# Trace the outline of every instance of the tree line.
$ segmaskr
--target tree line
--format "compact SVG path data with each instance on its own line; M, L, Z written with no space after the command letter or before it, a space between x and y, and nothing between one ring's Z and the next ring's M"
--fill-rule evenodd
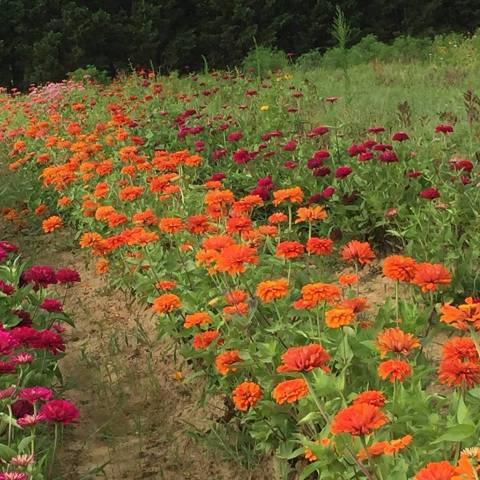
M112 74L121 69L152 65L164 72L175 68L181 72L203 68L205 58L211 68L221 68L238 64L255 43L270 46L295 55L314 49L325 50L335 44L331 29L337 5L343 10L351 27L350 43L354 43L367 34L374 34L382 41L388 42L400 35L425 36L450 32L473 32L480 24L480 2L476 0L333 0L41 0L0 0L0 85L25 87L29 84L63 79L68 72L87 65L93 65Z

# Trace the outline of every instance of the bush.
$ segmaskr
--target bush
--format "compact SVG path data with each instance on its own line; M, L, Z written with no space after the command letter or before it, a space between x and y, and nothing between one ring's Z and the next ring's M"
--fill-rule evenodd
M286 68L288 64L288 59L285 52L265 46L257 46L249 52L242 63L243 68L245 72L253 71L257 72L262 77L271 72Z
M68 78L75 81L92 81L96 83L100 83L105 84L109 83L110 78L107 72L99 69L93 65L88 65L83 68L79 68L73 71L68 73Z

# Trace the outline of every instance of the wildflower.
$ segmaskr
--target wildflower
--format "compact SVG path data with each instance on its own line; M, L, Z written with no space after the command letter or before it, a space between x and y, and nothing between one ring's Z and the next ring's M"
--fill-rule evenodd
M372 262L375 257L375 255L371 249L368 242L361 242L356 240L352 240L343 247L341 251L341 258L348 263L358 263L361 265L366 265Z
M46 421L53 422L57 422L65 424L68 424L73 422L79 417L79 413L76 407L70 402L66 400L51 400L46 403L42 406L39 413L45 417Z
M43 401L45 402L49 400L53 396L53 392L49 389L41 386L26 388L19 391L18 397L26 400L32 403L35 403L39 401Z
M274 199L273 204L277 206L286 201L293 203L301 203L303 200L303 190L299 187L293 187L291 188L274 191L273 194Z
M410 354L413 349L420 347L420 342L416 337L409 333L404 332L400 328L396 327L383 330L377 337L376 346L380 353L380 358L384 358L386 354L390 352L406 356Z
M180 300L177 295L171 294L163 294L158 297L154 300L152 310L157 313L168 313L180 308L181 304Z
M459 386L464 386L471 388L480 383L480 366L478 361L463 361L458 358L444 358L440 365L438 372L439 383L446 384L451 387Z
M452 479L456 472L454 467L450 463L446 461L442 461L438 462L433 462L429 463L418 472L415 477L415 480L452 480Z
M242 361L238 350L228 350L216 356L215 362L215 366L217 370L221 375L225 375L230 372L233 372L237 370L236 364Z
M301 243L294 241L285 241L279 243L276 248L275 256L280 257L286 259L296 258L304 252L304 247Z
M311 302L314 306L319 304L321 301L331 302L340 297L340 291L338 287L334 285L323 283L315 283L311 284L307 284L302 287L301 291L302 299L308 302Z
M308 372L316 368L320 368L326 372L330 370L326 363L330 360L330 356L320 344L309 344L309 345L297 347L290 347L282 356L282 364L277 369L278 372Z
M367 435L371 434L375 430L386 424L388 420L384 413L376 406L365 403L360 403L345 408L336 414L331 425L331 432L335 435L342 433L349 433L354 436Z
M385 380L389 379L390 382L393 383L398 380L400 382L411 376L412 372L410 365L406 362L402 360L388 360L381 363L378 368L378 374L381 379Z
M449 285L451 282L451 274L442 264L420 263L417 266L412 283L422 288L422 292L432 291L436 291L438 286L443 285Z
M283 298L287 295L288 291L288 281L285 279L280 279L278 280L272 280L261 282L257 285L256 294L264 303L268 303L274 300Z
M232 275L244 272L246 269L245 263L256 264L258 260L256 249L245 245L240 245L234 244L223 249L217 261L217 269L221 272L226 272Z
M193 347L195 350L199 350L208 348L211 343L217 338L219 337L219 332L215 330L209 330L199 333L194 336L193 343Z
M432 187L428 187L423 190L419 193L419 197L423 198L424 199L432 200L440 197L440 194L438 190Z
M42 224L42 228L45 233L50 233L62 227L63 225L62 219L58 216L55 215L43 220Z
M325 321L326 325L330 328L339 328L350 324L355 318L355 314L352 308L337 307L326 311L325 316Z
M272 392L272 396L277 404L281 405L285 403L292 403L299 400L307 395L308 395L308 386L304 379L297 379L287 380L282 382L277 385Z
M185 316L184 325L183 323L184 328L190 328L194 326L205 325L209 324L213 321L212 320L210 316L207 312L198 312L193 314L189 314Z
M253 382L244 382L239 385L233 390L233 401L237 410L246 411L250 408L255 406L262 397L262 391L260 387L257 383Z
M355 405L357 404L364 403L372 405L378 407L383 407L385 403L385 398L383 393L379 391L373 390L365 391L361 393L356 396L352 403Z
M327 218L327 214L323 207L319 206L313 207L302 207L297 210L297 218L294 223L308 222L310 223L317 220L324 220Z
M397 255L392 255L385 258L383 265L383 272L386 277L394 280L406 282L411 282L415 275L416 269L416 263L414 259L410 257Z
M338 280L341 285L344 286L351 286L357 283L359 279L358 275L351 273L347 273L340 275Z
M56 278L58 283L61 284L71 284L82 281L78 272L74 270L66 268L60 268L56 273Z
M180 218L174 217L166 217L160 219L159 226L160 230L165 233L172 234L176 233L180 231L184 228L183 222Z
M470 324L478 331L480 328L480 303L476 303L471 297L465 298L465 303L456 307L449 304L445 304L440 307L441 316L440 317L441 321L458 329L463 330L467 330Z

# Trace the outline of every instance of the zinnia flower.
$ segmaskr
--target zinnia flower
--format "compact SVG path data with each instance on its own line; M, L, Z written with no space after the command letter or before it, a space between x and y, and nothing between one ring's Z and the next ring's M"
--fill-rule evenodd
M418 263L412 283L422 288L422 292L432 291L436 291L439 285L449 285L452 278L450 272L441 264L425 263Z
M480 328L480 303L474 302L471 296L465 299L465 304L462 304L457 307L447 304L442 305L440 308L441 315L440 320L445 323L461 330L467 330L470 324L478 331Z
M43 221L42 224L42 228L45 233L50 233L62 227L63 225L62 219L58 216L54 215L56 216L51 216Z
M456 472L455 468L447 461L443 461L439 462L433 462L429 463L416 474L415 480L452 480L452 478Z
M194 326L204 325L209 324L213 321L212 320L210 316L207 312L196 312L198 313L189 314L185 316L184 325L183 323L184 328L190 328Z
M304 252L304 248L302 244L298 242L294 241L283 241L278 244L276 248L275 256L280 257L286 259L296 258Z
M361 393L356 396L352 403L355 404L365 403L379 407L383 407L385 403L385 398L383 393L379 391L372 390L370 391L365 391Z
M465 386L469 388L472 388L480 383L480 366L478 361L463 361L458 358L445 358L441 363L438 372L439 383L446 384L451 387L461 386Z
M256 294L264 303L268 303L274 300L283 298L287 295L288 291L288 281L285 279L281 279L277 280L271 280L260 282L257 286L256 290Z
M401 382L411 375L412 371L410 365L406 362L402 360L388 360L381 363L378 368L378 374L381 379L385 380L389 379L390 382L393 383L397 380Z
M287 380L280 383L273 389L272 396L277 404L281 405L285 403L293 403L298 400L308 395L308 385L303 378L297 379Z
M230 372L238 370L235 364L242 361L238 350L231 350L220 353L216 358L215 361L215 366L217 370L221 375L225 375Z
M163 294L158 297L154 300L152 310L157 313L168 313L181 307L181 302L178 296L171 294Z
M215 330L209 330L195 335L193 341L193 347L195 350L199 350L208 348L213 341L219 337L219 332Z
M396 255L392 255L385 258L383 265L383 272L386 277L394 280L406 282L410 282L414 277L416 270L416 263L414 259L410 257L406 256Z
M56 278L58 283L61 284L70 284L82 281L78 272L72 269L64 268L60 268L56 273Z
M307 241L306 248L308 254L313 255L311 254L322 256L326 256L332 254L333 242L330 238L324 238L312 237Z
M35 403L39 401L48 401L53 396L53 392L49 389L41 386L26 388L19 391L18 397L26 400L32 403Z
M240 245L234 244L223 249L217 261L217 269L221 272L226 272L232 275L244 272L246 269L245 263L256 264L258 261L257 253L255 248L244 245Z
M376 406L365 403L360 403L345 408L339 412L337 414L333 419L331 426L331 432L335 435L342 433L349 433L354 436L367 435L371 434L373 430L376 430L387 423L388 419L382 411Z
M71 423L79 417L79 413L76 407L70 402L66 400L51 400L43 405L40 410L40 414L44 416L47 421L53 422L57 422L65 424Z
M294 223L308 222L310 223L317 220L323 220L327 218L327 214L323 207L319 206L313 207L302 207L297 210L297 218Z
M233 390L233 401L237 409L241 411L246 411L250 408L255 406L258 401L262 398L262 391L260 387L257 383L253 382L244 382L239 385Z
M326 311L325 316L325 321L326 325L330 328L339 328L348 325L355 319L355 315L354 311L350 308L341 307L337 307Z
M400 328L396 327L383 330L377 337L376 345L380 353L380 357L384 358L388 352L390 352L407 356L415 348L421 347L418 339L411 334L403 331Z
M308 344L310 345L289 348L282 356L282 364L277 369L278 372L308 372L315 368L320 368L326 372L330 370L326 364L330 360L330 356L320 344Z
M375 257L375 255L371 249L368 242L361 242L356 240L352 240L343 247L341 251L341 258L348 263L352 263L355 262L361 265L366 265L372 262Z
M299 187L290 188L274 191L273 194L274 199L273 204L277 206L286 201L293 203L301 203L303 200L303 190Z

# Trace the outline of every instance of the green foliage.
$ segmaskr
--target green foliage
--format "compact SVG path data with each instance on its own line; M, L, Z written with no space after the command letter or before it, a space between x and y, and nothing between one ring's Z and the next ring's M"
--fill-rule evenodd
M93 65L88 65L83 68L79 68L72 72L68 73L68 78L75 81L93 81L99 83L107 84L110 80L107 72L99 69Z
M261 46L257 46L249 52L243 61L243 69L247 72L256 72L259 76L264 76L269 73L284 69L288 64L288 60L286 54L283 52L272 48Z

